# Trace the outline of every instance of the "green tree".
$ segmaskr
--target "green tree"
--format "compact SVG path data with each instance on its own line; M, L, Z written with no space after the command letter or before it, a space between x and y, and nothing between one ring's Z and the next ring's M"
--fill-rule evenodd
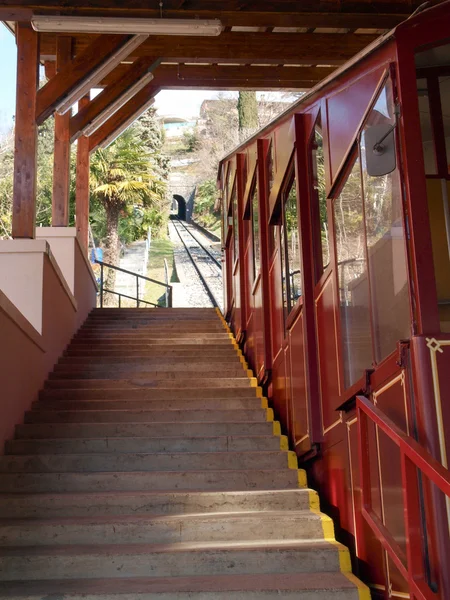
M165 185L157 178L150 162L151 157L143 148L139 130L131 127L107 148L98 150L94 155L91 162L91 187L94 200L102 206L105 212L105 219L104 240L105 250L104 261L117 266L119 259L119 224L121 218L131 218L138 213L140 209L153 209L161 205L162 200L165 196ZM115 270L109 270L105 286L109 289L114 289L115 277Z
M240 91L237 104L238 113L239 131L240 139L243 140L250 136L258 127L258 105L255 91Z

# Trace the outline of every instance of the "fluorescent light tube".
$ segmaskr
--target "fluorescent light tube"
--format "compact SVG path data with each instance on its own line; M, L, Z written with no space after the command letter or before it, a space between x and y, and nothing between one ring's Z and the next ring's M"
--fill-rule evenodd
M98 147L105 149L119 137L127 128L133 124L135 120L139 118L150 106L154 104L155 100L156 99L152 98L147 102L139 109L125 121L122 125L105 139Z
M154 78L153 74L149 72L142 77L129 88L123 92L120 96L95 118L82 130L81 135L89 136L108 120L109 118L123 106L139 91Z
M219 36L222 30L221 20L181 19L161 19L100 17L56 16L34 16L31 21L33 27L37 32L57 33L61 32L70 33L115 34L139 34L197 36Z
M135 35L118 50L104 62L100 65L87 77L78 85L70 91L68 95L61 100L59 104L55 107L56 112L61 115L67 113L70 109L78 100L84 96L94 87L119 64L149 36L142 34L140 35Z

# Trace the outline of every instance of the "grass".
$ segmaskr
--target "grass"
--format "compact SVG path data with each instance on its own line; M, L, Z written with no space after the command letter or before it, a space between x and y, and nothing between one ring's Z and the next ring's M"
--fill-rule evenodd
M165 274L164 259L166 259L168 265L170 282L179 282L175 269L173 249L174 245L169 239L153 239L151 243L147 273L147 277L163 282L165 282ZM152 303L164 305L164 301L165 287L147 281L144 299Z

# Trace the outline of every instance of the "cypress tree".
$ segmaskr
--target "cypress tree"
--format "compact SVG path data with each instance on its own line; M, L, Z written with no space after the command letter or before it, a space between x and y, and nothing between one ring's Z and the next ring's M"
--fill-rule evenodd
M239 131L240 139L243 140L252 134L258 128L258 106L256 98L256 91L240 91L237 105L239 124Z

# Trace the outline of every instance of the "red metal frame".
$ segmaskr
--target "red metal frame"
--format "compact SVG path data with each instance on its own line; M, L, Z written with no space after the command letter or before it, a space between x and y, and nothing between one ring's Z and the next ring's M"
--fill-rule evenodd
M358 396L356 405L357 417L361 489L362 515L410 587L413 600L433 600L441 596L431 590L426 582L423 555L419 550L422 546L422 536L420 512L419 483L418 470L443 493L450 498L450 477L448 471L412 438L403 433L387 416L364 397ZM368 427L369 421L386 434L399 449L401 458L405 529L406 533L406 555L372 508Z

